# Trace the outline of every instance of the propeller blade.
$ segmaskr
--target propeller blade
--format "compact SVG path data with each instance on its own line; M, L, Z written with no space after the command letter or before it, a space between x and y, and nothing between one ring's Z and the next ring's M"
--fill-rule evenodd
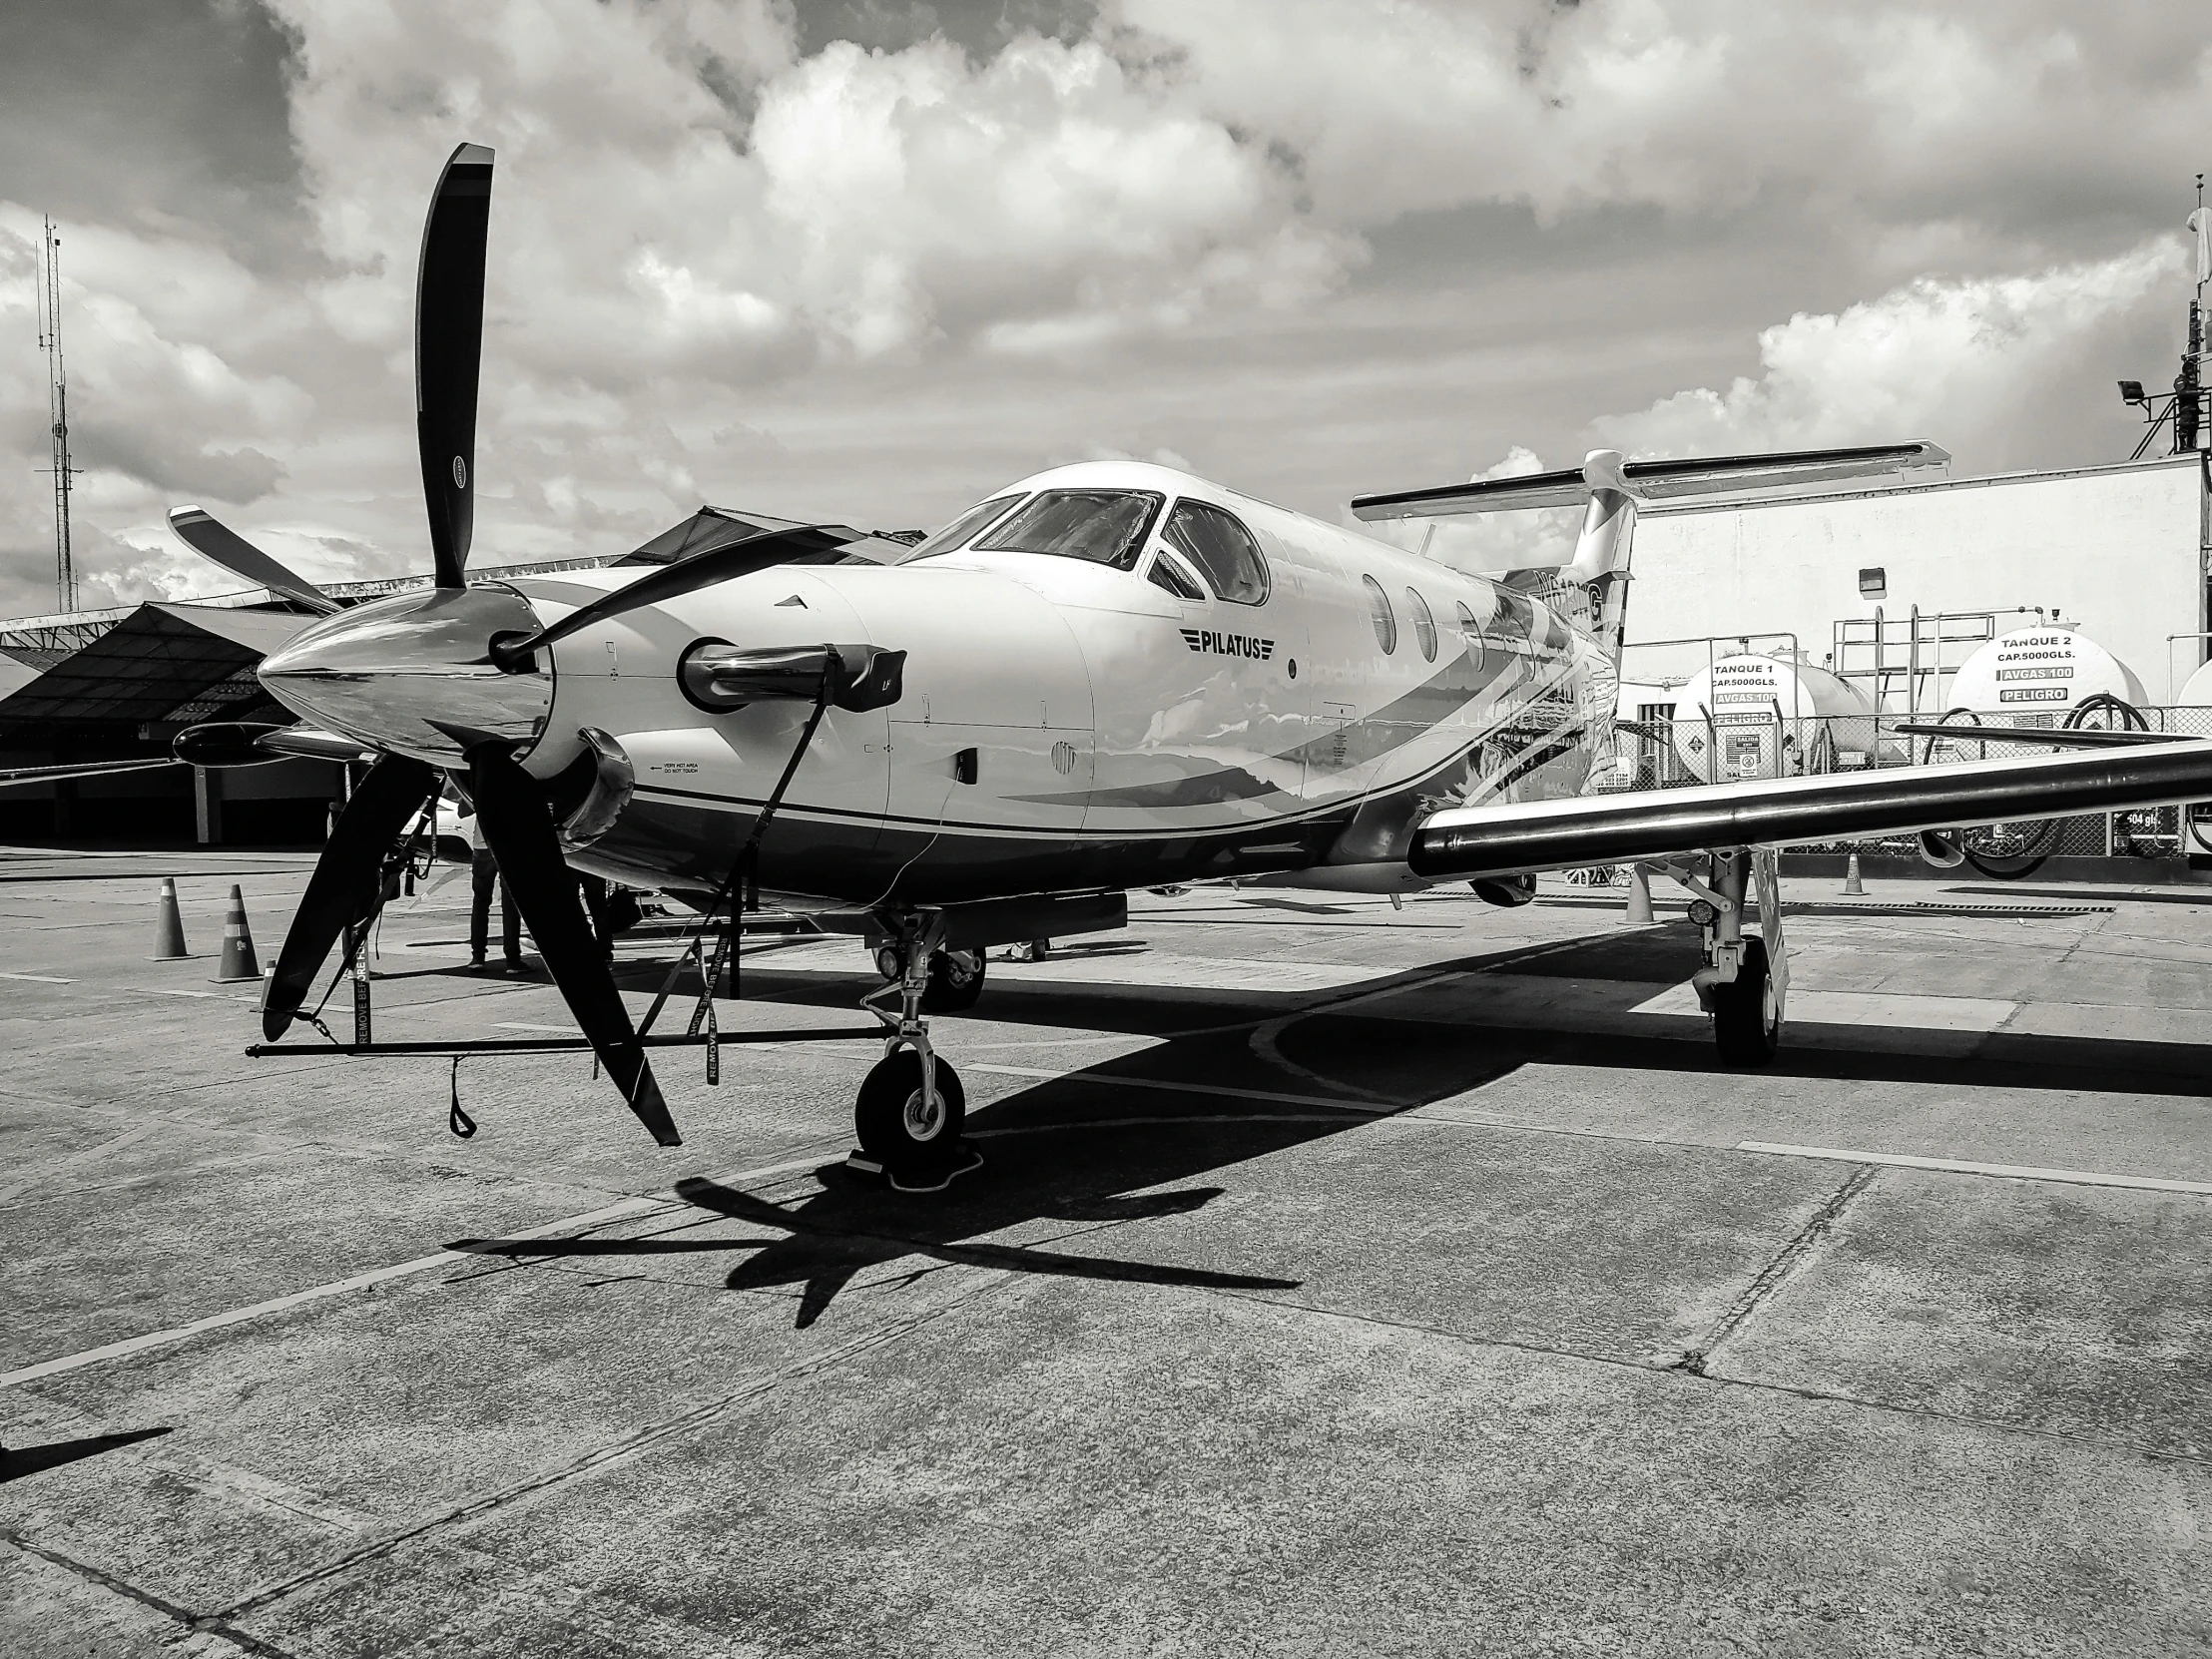
M250 543L195 504L173 507L168 519L181 540L208 559L245 580L299 603L320 614L332 614L341 609L337 601Z
M339 816L308 882L280 950L264 1000L263 1027L268 1040L279 1040L306 998L317 972L344 928L365 918L375 906L382 856L416 814L437 784L432 768L406 757L386 756L369 768Z
M418 442L438 588L462 588L473 529L474 454L493 151L465 142L452 153L441 175L425 225L418 271L415 344Z
M672 1147L682 1143L606 961L586 921L575 876L563 858L543 788L496 744L486 744L470 753L470 790L483 830L520 912L577 1023L637 1116L661 1146Z
M824 556L867 537L863 533L843 526L804 525L762 533L660 568L627 586L604 595L536 633L494 641L490 654L502 668L515 669L539 647L548 646L606 619L782 564L835 562Z

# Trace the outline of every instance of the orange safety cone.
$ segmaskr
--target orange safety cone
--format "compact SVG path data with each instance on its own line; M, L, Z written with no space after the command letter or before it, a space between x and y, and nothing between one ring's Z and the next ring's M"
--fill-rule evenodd
M1640 864L1631 865L1631 882L1624 915L1624 925L1647 925L1652 923L1653 917L1647 870Z
M241 888L234 883L229 911L226 919L219 969L212 982L221 983L259 981L262 976L252 939Z
M1842 890L1845 895L1864 895L1866 889L1863 883L1859 853L1855 850L1850 853L1848 858L1845 884Z
M151 960L187 959L190 954L184 937L176 887L174 878L163 878L158 906L156 941Z

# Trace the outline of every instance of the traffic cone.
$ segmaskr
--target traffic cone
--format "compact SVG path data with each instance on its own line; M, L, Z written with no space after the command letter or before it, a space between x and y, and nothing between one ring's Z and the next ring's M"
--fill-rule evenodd
M1845 884L1842 891L1846 895L1864 895L1866 889L1862 879L1859 853L1855 850L1849 853Z
M190 953L184 937L177 893L174 878L163 878L158 906L157 931L152 960L188 959Z
M252 939L241 887L234 883L229 911L226 919L219 969L212 982L221 983L259 981L262 976Z
M1647 872L1641 864L1631 865L1630 885L1624 917L1625 925L1649 925L1653 919Z

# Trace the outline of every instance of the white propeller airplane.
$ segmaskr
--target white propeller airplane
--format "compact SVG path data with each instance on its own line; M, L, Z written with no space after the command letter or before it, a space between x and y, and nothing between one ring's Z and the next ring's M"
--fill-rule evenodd
M761 893L873 942L900 1007L855 1108L860 1146L887 1166L927 1162L957 1142L965 1108L957 1074L931 1047L927 1014L973 1003L986 945L1120 924L1129 889L1229 876L1391 894L1462 879L1494 903L1526 902L1538 871L1641 860L1692 889L1705 952L1695 981L1725 1059L1767 1060L1781 1035L1788 981L1773 849L1786 843L1915 830L1943 858L1956 827L2212 798L2212 745L2170 742L2021 759L1585 798L1593 758L1610 750L1635 506L1647 497L1865 476L1948 459L1930 443L1704 460L1633 461L1599 450L1576 470L1359 499L1363 522L1561 504L1587 508L1570 565L1486 579L1168 468L1118 461L1060 467L1011 483L914 547L833 525L772 526L674 560L469 585L474 425L492 153L463 144L445 166L424 233L417 306L418 433L437 585L345 609L194 507L172 514L183 539L239 575L326 613L261 665L261 681L300 726L195 728L175 750L194 765L251 764L286 754L377 757L340 817L278 955L263 1013L272 1041L291 1027L334 940L372 910L383 857L448 779L470 797L561 994L633 1110L663 1146L680 1137L577 895L576 871L674 895L712 917Z

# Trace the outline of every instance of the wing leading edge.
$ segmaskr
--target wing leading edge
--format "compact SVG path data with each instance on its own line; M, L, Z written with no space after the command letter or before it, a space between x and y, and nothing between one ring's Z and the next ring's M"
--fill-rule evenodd
M1643 792L1526 805L1445 810L1430 817L1417 830L1408 855L1413 872L1428 877L1501 875L1587 866L1728 847L1781 845L2212 800L2212 743L2183 739L2169 744L1985 763L1967 763Z

